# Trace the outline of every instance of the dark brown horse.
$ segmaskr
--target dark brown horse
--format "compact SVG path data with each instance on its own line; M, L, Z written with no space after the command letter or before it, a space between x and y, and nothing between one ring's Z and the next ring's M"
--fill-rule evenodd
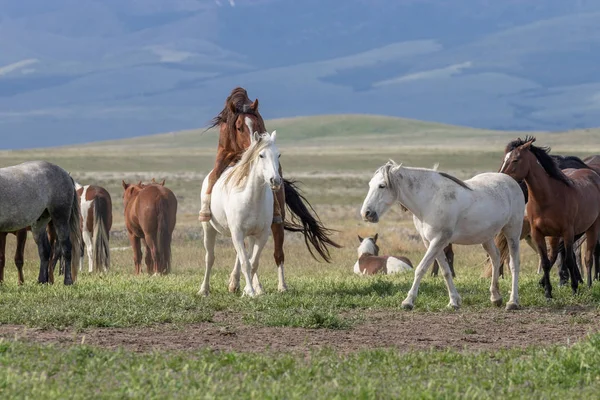
M164 181L160 184L155 183L145 184L129 184L123 181L124 195L123 193L125 224L134 254L135 274L141 273L141 261L142 255L141 242L142 238L146 245L145 262L148 274L166 274L170 272L171 266L171 245L172 235L176 222L177 200L172 191L164 186Z
M107 190L102 187L93 185L88 185L82 186L76 183L77 193L80 198L80 208L82 216L82 234L88 256L88 271L93 273L94 267L101 268L105 273L110 267L110 260L109 235L112 224L112 200L110 195ZM83 252L80 267L80 272L83 267Z
M295 181L284 179L282 188L275 193L274 210L274 222L271 227L274 241L274 259L278 268L282 268L285 258L283 250L284 238L284 230L302 233L309 252L314 257L313 249L327 262L331 261L328 246L342 247L329 238L332 231L324 227L311 205L298 189ZM258 100L251 101L245 89L237 86L227 98L223 109L212 121L211 127L219 127L219 142L215 164L210 176L207 193L211 193L213 185L226 167L239 161L243 153L250 145L250 135L256 131L260 133L266 132L265 123L258 109ZM203 195L203 202L199 218L201 220L210 220L210 197ZM291 213L290 218L286 221L286 208ZM280 163L279 173L283 177ZM280 291L287 288L279 286Z
M561 171L555 161L550 157L548 148L537 147L533 145L535 138L526 136L525 140L518 139L507 146L502 166L500 171L509 175L518 181L524 180L528 189L527 216L530 222L532 238L537 245L544 272L543 280L546 298L551 298L550 269L557 256L559 238L563 239L565 251L565 261L571 277L576 277L576 268L573 252L573 245L576 234L585 233L589 243L596 243L600 226L600 176L590 169L568 169ZM593 248L589 248L586 252L585 260L588 271L588 285L591 285L591 265ZM551 254L549 260L545 239L548 235L551 239ZM578 286L578 279L571 279L572 291L576 293Z

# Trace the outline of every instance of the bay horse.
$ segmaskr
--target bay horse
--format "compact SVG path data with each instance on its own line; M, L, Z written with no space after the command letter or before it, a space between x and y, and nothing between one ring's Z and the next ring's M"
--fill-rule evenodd
M379 247L377 244L378 234L374 234L376 236L363 238L358 235L360 245L357 250L358 254L358 259L354 266L354 273L361 275L391 274L407 272L413 270L413 265L408 258L401 256L397 257L391 256L379 256Z
M95 267L96 269L101 268L106 273L110 267L110 249L109 245L110 231L112 224L112 200L110 195L107 190L102 187L94 185L87 185L83 186L77 183L76 184L77 193L80 198L80 206L82 218L82 234L88 257L88 272L93 272ZM83 267L83 253L80 265L80 271Z
M441 265L450 299L449 307L456 309L460 307L461 299L455 287L443 250L450 243L467 245L481 244L492 260L494 268L490 285L491 302L498 307L503 303L498 284L500 260L500 255L493 238L502 231L509 241L512 288L506 310L519 309L518 280L520 264L519 255L519 242L525 206L523 195L518 183L510 177L500 173L483 173L464 181L445 173L430 169L405 167L390 161L377 170L369 183L369 189L361 209L361 217L368 222L376 223L392 205L398 202L413 214L415 225L427 249L426 253L416 269L413 284L406 298L402 303L402 308L413 309L420 282L434 259Z
M252 134L250 147L244 152L241 160L235 165L225 170L221 177L216 182L211 200L212 217L209 222L202 222L204 234L205 259L206 265L205 275L198 294L208 297L210 289L210 275L214 260L214 247L217 233L231 237L237 255L234 269L230 279L230 292L238 284L240 268L246 283L243 294L253 296L264 293L257 274L260 255L269 237L273 213L273 192L278 190L283 183L279 171L279 150L275 144L276 130L271 133L260 134L256 132ZM203 182L202 193L204 194L210 178L206 177ZM250 256L246 250L244 241L247 237ZM280 270L280 281L284 279Z
M139 184L129 184L122 180L125 223L132 248L136 275L140 275L142 254L141 241L145 241L145 262L148 274L168 274L171 269L171 248L172 234L176 225L177 199L171 190L164 186L165 181L158 183L143 184L140 180Z
M274 201L274 218L271 227L274 243L274 259L277 266L279 279L278 288L282 292L287 290L283 272L285 257L283 248L285 236L285 231L300 232L303 236L307 248L312 257L316 259L315 251L326 262L331 262L329 247L342 247L330 238L333 231L324 226L314 209L298 188L296 181L283 178L282 166L279 162L279 175L284 179L280 189L275 192ZM203 193L203 202L199 215L199 221L206 221L210 219L210 196L215 183L225 169L239 161L251 142L251 135L255 132L267 132L262 115L259 110L258 98L251 102L245 89L237 86L231 92L227 98L223 109L212 121L208 129L215 127L219 127L219 141L215 165L209 176L209 180ZM283 223L279 223L278 212Z
M73 179L65 170L56 165L43 161L32 161L0 169L0 232L13 232L30 226L37 246L40 259L40 270L38 278L38 283L46 283L50 281L49 267L52 249L48 240L47 227L51 220L57 237L54 249L56 259L60 258L61 264L65 266L64 285L71 285L76 280L81 242L80 217L79 203Z
M559 240L561 237L564 244L566 265L571 277L571 287L574 294L577 292L578 282L573 250L573 245L576 235L585 233L588 243L596 243L600 226L600 176L590 169L569 169L561 170L549 154L550 148L534 146L535 138L528 136L523 140L519 138L507 145L501 171L519 181L524 180L528 189L527 216L531 225L532 237L538 248L538 253L541 257L544 274L542 279L546 298L552 298L552 289L549 272L558 252ZM585 261L588 272L588 285L591 285L591 266L593 246L588 246ZM550 236L551 255L549 259L545 237Z

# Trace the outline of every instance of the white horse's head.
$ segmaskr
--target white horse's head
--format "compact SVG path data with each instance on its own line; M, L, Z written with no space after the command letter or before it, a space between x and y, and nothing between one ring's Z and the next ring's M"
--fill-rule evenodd
M390 174L396 171L401 166L392 161L390 161L377 170L369 183L369 190L361 209L361 215L363 219L368 222L377 223L382 215L385 214L397 199L397 194L395 189L392 185Z
M276 134L276 129L271 134L267 133L262 134L254 133L251 138L251 146L258 146L257 171L263 178L266 184L270 186L272 190L276 191L279 190L282 184L282 179L279 172L279 162L280 152L275 144Z

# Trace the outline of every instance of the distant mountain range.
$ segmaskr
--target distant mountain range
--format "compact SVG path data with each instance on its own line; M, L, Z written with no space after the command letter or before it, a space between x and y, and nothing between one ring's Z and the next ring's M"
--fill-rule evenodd
M201 127L220 110L229 91L238 84L247 88L251 97L259 97L265 118L341 113L381 114L493 129L559 130L600 125L600 2L583 0L459 0L253 0L0 0L0 148L35 147L102 140Z

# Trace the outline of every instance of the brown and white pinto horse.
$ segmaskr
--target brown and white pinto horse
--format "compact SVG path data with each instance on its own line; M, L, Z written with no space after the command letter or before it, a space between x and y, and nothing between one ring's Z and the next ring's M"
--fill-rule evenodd
M274 193L274 216L271 228L274 241L274 257L276 265L282 270L285 257L283 250L284 238L284 230L302 233L309 252L314 258L313 248L327 262L331 261L329 250L329 246L340 248L330 237L332 231L324 226L310 204L298 189L294 181L283 179L282 188ZM211 127L219 127L219 142L215 166L210 177L207 193L211 193L213 185L226 167L240 160L242 154L250 145L250 137L252 133L257 132L262 133L267 131L262 117L258 109L258 99L252 102L249 98L245 89L237 86L227 98L223 109L212 121ZM199 220L210 220L210 196L202 196L208 203L202 204ZM285 291L286 287L280 275L279 290ZM291 214L291 219L286 220L286 205ZM280 176L283 178L281 163L279 169ZM283 224L279 223L279 215Z
M129 184L123 181L124 195L123 193L125 224L134 254L135 274L141 273L141 259L142 255L141 240L143 239L146 245L145 262L148 274L168 274L171 269L171 246L172 234L176 224L177 200L172 191L164 186L165 182L144 184L140 180L139 184Z
M76 182L76 189L80 199L80 205L82 225L82 233L83 239L87 252L89 265L88 270L90 273L101 267L103 272L109 271L110 265L109 233L112 226L112 202L110 194L103 187L92 185L88 185L82 186ZM83 267L83 251L81 255L80 272Z
M388 256L379 256L379 247L376 243L378 238L378 233L373 237L362 238L359 234L358 238L361 245L358 248L358 260L354 266L354 273L361 275L392 274L413 271L413 265L409 259L402 256L398 257Z

